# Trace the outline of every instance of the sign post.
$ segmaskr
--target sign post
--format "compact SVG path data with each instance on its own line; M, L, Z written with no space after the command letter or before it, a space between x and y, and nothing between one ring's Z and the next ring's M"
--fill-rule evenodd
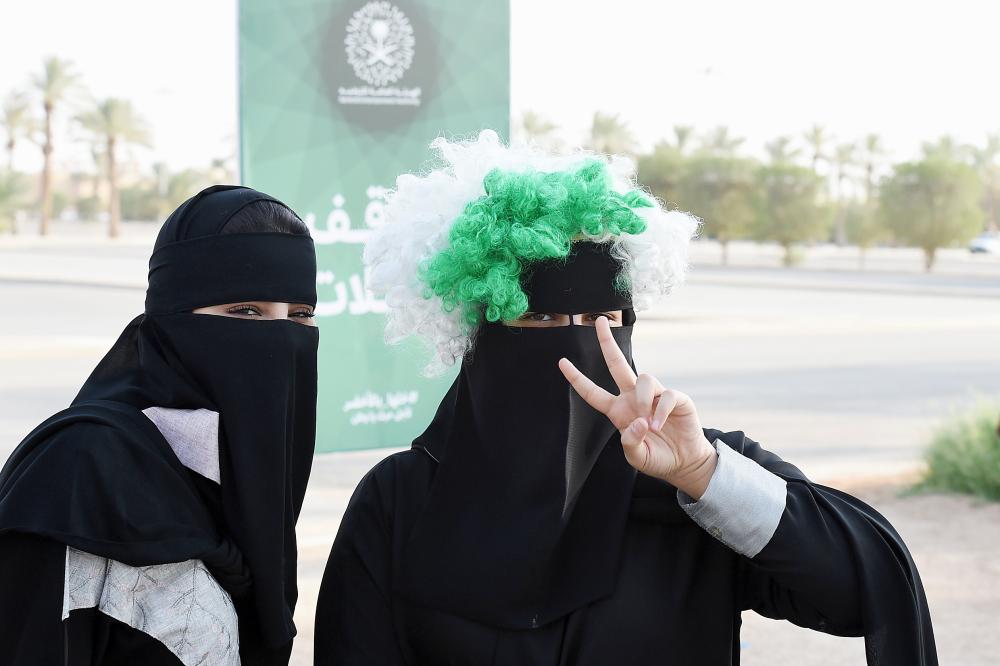
M426 426L453 376L427 380L420 373L429 353L414 342L390 348L382 340L385 305L368 291L360 254L368 233L382 223L385 194L400 173L420 170L429 157L427 146L436 136L470 136L487 127L507 136L509 125L509 8L507 0L292 0L239 0L239 74L241 181L287 202L308 222L316 242L319 262L317 319L321 332L317 452L405 445Z

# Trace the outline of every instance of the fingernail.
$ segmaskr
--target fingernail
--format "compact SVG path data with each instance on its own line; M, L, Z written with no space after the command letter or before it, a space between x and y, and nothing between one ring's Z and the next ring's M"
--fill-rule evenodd
M637 433L642 431L643 427L643 422L640 420L635 420L631 426L632 431Z
M651 430L656 431L658 431L661 425L659 421L654 419L651 423Z

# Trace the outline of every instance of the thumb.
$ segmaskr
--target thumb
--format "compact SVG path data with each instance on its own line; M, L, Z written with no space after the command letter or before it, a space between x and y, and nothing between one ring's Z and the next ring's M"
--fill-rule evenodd
M633 458L636 457L643 461L646 455L643 444L643 439L649 431L649 425L646 419L641 417L636 419L625 429L621 433L621 440L626 456L634 465ZM643 453L639 457L637 453Z

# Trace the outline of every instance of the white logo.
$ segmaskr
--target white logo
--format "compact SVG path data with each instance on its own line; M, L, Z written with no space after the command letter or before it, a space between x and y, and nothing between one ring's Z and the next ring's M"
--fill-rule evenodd
M348 23L344 43L348 61L360 79L373 86L384 86L398 81L412 64L415 42L413 29L408 18L401 10L390 2L378 0L369 2L354 13Z

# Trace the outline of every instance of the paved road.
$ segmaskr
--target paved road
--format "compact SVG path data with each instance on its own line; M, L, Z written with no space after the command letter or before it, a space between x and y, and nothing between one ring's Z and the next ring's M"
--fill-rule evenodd
M1000 395L1000 273L931 275L876 270L863 275L838 268L789 271L756 266L726 269L703 265L666 306L641 318L636 333L635 355L639 368L692 395L706 424L725 429L742 429L816 478L827 480L899 472L915 465L933 426L951 410L968 405L979 394ZM142 310L141 288L81 286L0 278L0 459L35 424L70 401L81 382L130 318ZM319 455L300 527L302 557L300 619L303 639L296 648L296 663L307 663L314 597L328 548L351 490L361 475L388 451ZM133 281L135 266L144 263L144 248L137 247L112 253L49 252L56 265L98 283L106 272ZM4 268L4 252L0 249L0 276Z

